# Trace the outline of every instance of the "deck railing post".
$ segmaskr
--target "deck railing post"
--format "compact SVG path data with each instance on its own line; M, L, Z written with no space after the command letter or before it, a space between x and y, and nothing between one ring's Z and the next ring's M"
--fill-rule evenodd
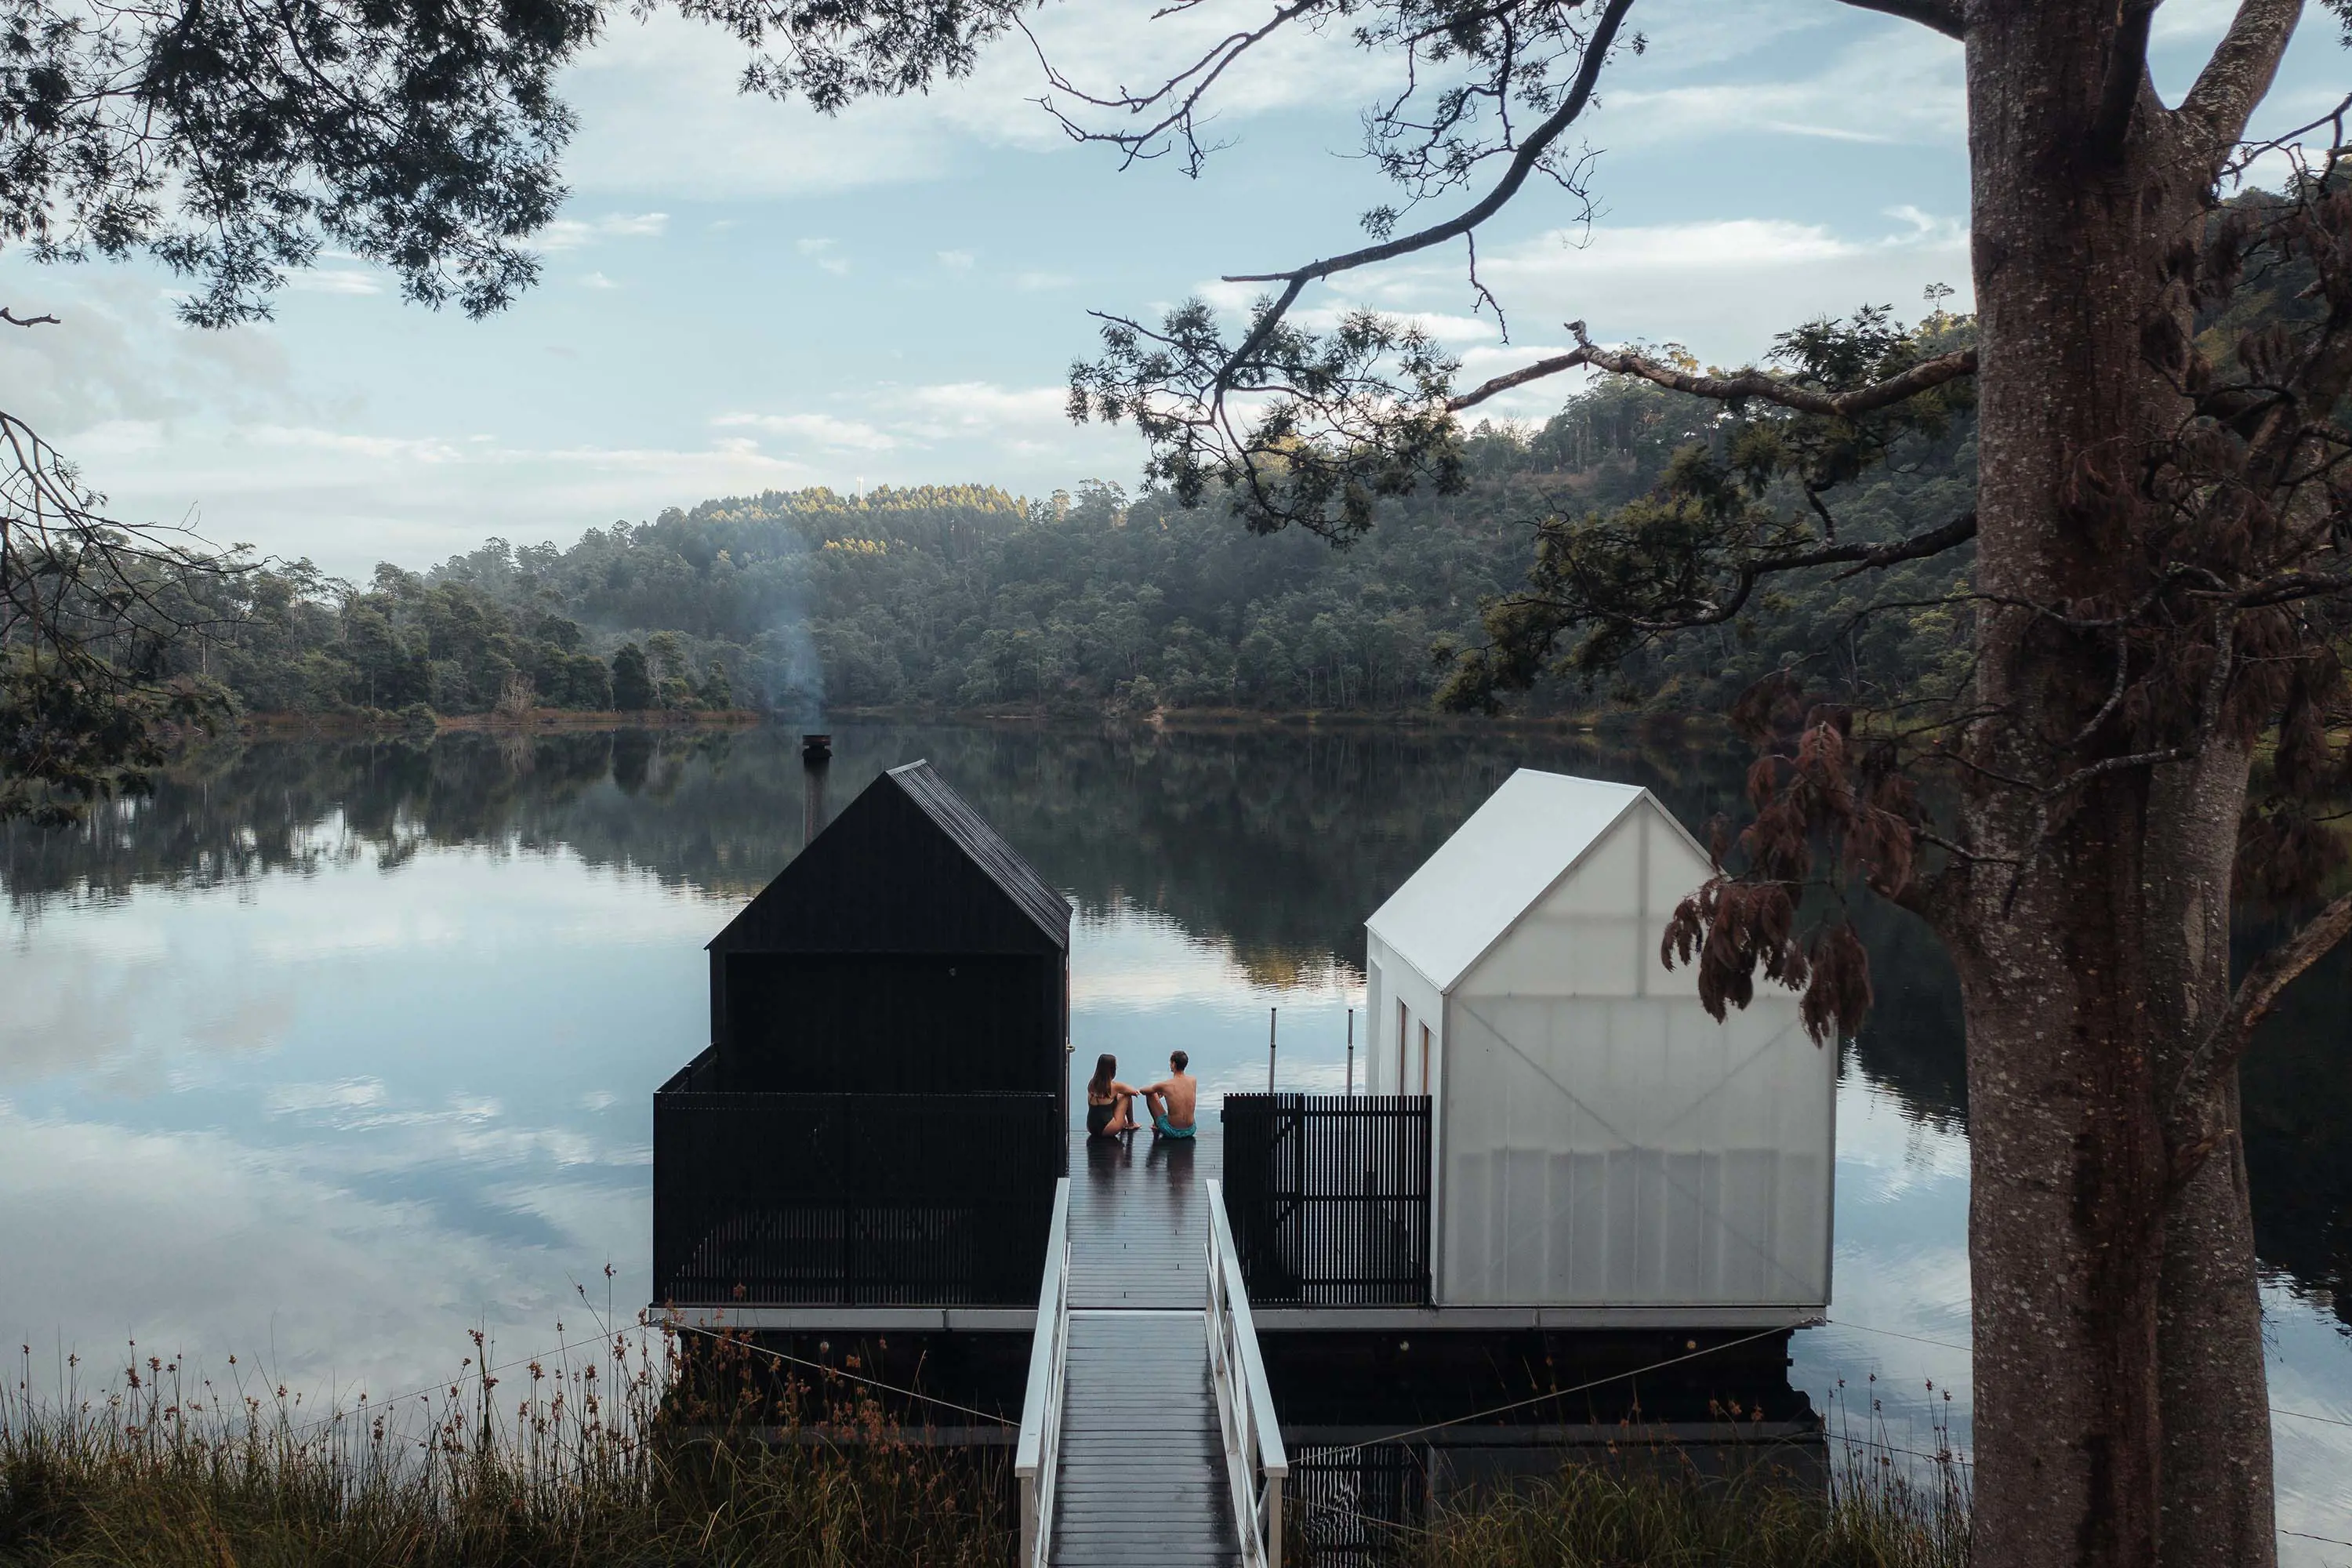
M1205 1180L1210 1225L1207 1245L1207 1344L1213 1386L1215 1390L1244 1568L1280 1568L1281 1488L1289 1468L1267 1381L1220 1181Z
M1069 1321L1068 1258L1069 1177L1058 1177L1040 1288L1022 1421L1017 1438L1014 1468L1020 1493L1020 1568L1043 1568L1049 1557Z

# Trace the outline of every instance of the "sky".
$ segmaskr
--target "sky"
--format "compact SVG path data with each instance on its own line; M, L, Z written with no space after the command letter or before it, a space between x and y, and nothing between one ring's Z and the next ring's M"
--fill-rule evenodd
M1130 429L1071 426L1063 411L1068 365L1097 344L1090 308L1150 315L1194 294L1238 310L1255 290L1217 279L1294 264L1360 243L1358 216L1391 195L1360 153L1360 113L1387 84L1381 65L1338 37L1289 40L1231 72L1213 133L1222 146L1196 180L1168 161L1122 169L1109 149L1073 143L1034 101L1044 84L1022 40L992 50L971 79L927 97L859 106L835 119L735 91L741 49L718 31L664 14L641 22L622 12L562 84L579 116L562 216L537 239L547 259L541 286L487 322L403 303L386 273L343 255L290 280L273 322L206 332L176 324L171 279L144 264L47 268L0 255L0 302L63 324L0 337L0 404L49 437L125 519L190 523L205 537L362 577L381 559L417 568L491 538L567 543L585 529L763 489L986 482L1034 497L1095 479L1135 488L1143 453ZM1507 311L1508 341L1475 310L1457 247L1311 289L1300 307L1308 324L1365 302L1417 315L1481 378L1568 346L1563 322L1581 318L1597 342L1681 342L1710 363L1745 363L1797 321L1881 303L1916 320L1927 285L1948 284L1967 306L1967 179L1959 46L1919 27L1826 0L1645 0L1633 16L1649 47L1612 66L1587 125L1598 211L1585 225L1566 195L1530 189L1482 235L1479 273ZM1149 0L1046 4L1034 26L1055 67L1082 85L1154 80L1204 38L1263 16L1266 0L1213 0L1156 21ZM2255 131L2276 133L2326 111L2344 93L2347 58L2325 13L2308 17ZM2159 85L2176 100L2231 14L2229 0L2168 0L2154 48ZM1489 405L1496 417L1541 419L1572 388L1561 379Z

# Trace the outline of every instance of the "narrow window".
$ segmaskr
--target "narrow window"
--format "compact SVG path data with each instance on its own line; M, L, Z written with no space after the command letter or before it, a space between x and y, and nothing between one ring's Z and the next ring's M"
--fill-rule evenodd
M1430 1091L1430 1062L1432 1045L1432 1037L1429 1026L1424 1023L1420 1029L1421 1066L1419 1092L1425 1097Z
M1407 1056L1409 1034L1409 1013L1405 1005L1400 1001L1397 1011L1398 1021L1396 1037L1398 1044L1398 1070L1393 1092L1400 1094L1405 1093Z

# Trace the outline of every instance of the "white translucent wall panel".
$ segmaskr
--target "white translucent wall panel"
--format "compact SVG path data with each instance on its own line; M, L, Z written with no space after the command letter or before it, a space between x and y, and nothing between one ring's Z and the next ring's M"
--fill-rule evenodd
M1633 813L1463 979L1449 1000L1439 1196L1440 1302L1452 1305L1816 1306L1827 1303L1834 1056L1804 1036L1793 994L1772 989L1718 1026L1698 1005L1688 970L1664 971L1657 957L1666 915L1708 873L1706 862L1654 807Z
M1369 1019L1365 1092L1378 1094L1419 1093L1418 1056L1420 1029L1424 1024L1431 1029L1433 1048L1433 1081L1443 1065L1443 998L1432 984L1409 963L1396 954L1375 934L1368 936L1368 965L1367 1008L1372 1016ZM1399 1082L1400 1004L1404 1008L1407 1081Z

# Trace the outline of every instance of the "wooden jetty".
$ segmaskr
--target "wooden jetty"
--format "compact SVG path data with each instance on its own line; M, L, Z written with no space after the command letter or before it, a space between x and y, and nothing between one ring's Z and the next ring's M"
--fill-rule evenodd
M1239 1549L1204 1331L1206 1303L1207 1194L1196 1172L1200 1152L1194 1145L1139 1134L1141 1148L1097 1141L1087 1149L1087 1168L1072 1182L1068 1220L1068 1337L1048 1562L1060 1564L1239 1563Z
M1048 1247L1015 1468L1022 1489L1023 1565L1169 1564L1173 1568L1279 1565L1282 1487L1287 1465L1215 1179L1221 1139L1205 1126L1194 1141L1137 1134L1131 1142L1090 1141L1084 1173L1064 1184Z

